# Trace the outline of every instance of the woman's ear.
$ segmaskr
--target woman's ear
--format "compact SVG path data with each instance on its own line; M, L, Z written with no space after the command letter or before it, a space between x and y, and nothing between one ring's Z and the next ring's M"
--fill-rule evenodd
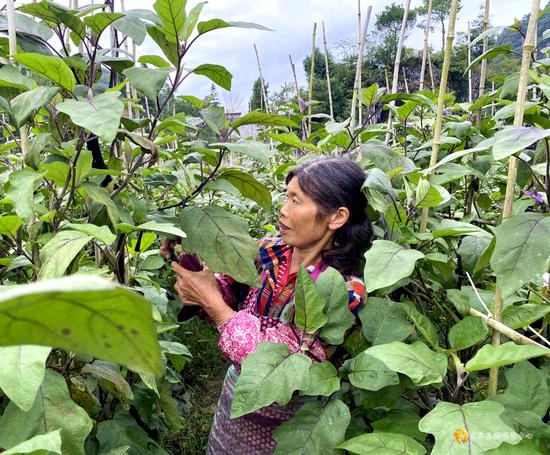
M330 221L328 227L332 230L336 230L340 228L348 221L350 214L348 207L339 207L330 217Z

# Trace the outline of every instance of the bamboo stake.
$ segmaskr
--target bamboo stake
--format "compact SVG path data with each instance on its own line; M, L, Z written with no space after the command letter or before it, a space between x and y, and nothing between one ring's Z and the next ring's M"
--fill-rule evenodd
M133 112L133 107L132 105L133 101L129 100L128 101L127 106L128 116L131 120L134 117ZM132 87L131 86L129 82L126 85L126 94L129 99L132 99L133 95ZM131 39L127 36L123 36L122 38L124 42L124 49L127 53L129 50L128 40ZM126 0L121 0L121 10L123 14L125 11L125 5L124 1Z
M443 116L444 104L447 86L447 82L451 57L455 31L455 26L458 7L458 0L452 0L450 14L443 65L442 70L439 91L437 111L434 129L432 152L430 162L430 168L436 166L441 143L441 132L443 120ZM423 208L421 217L420 232L426 232L427 224L428 220L429 208ZM433 169L428 176L428 181L430 181L435 173Z
M435 82L433 69L430 50L428 50L428 56L429 70L431 82L432 91L436 90L435 89Z
M390 93L389 75L388 74L387 68L384 68L385 77L386 87L386 93Z
M428 47L429 31L430 24L432 12L432 0L429 0L428 8L428 12L424 32L424 43L422 57L422 63L420 75L419 90L423 90L425 77L426 65L429 49Z
M500 334L502 334L519 344L539 346L540 347L546 347L525 336L514 330L497 320L492 317L485 315L474 308L470 308L469 311L470 315L483 318L488 326L492 328ZM550 353L544 356L550 359Z
M362 48L361 43L362 43L361 24L361 0L358 0L358 16L357 31L358 49ZM357 67L359 83L359 87L361 87L362 75L362 64ZM358 103L359 107L358 116L358 122L360 126L362 122L362 112L361 105L362 104ZM362 62L362 57L361 60Z
M527 94L527 85L532 54L535 48L535 41L536 25L540 7L540 0L532 0L531 11L523 48L522 60L514 120L514 126L522 126L523 122L524 111ZM502 222L505 222L512 214L512 210L517 171L517 159L513 154L509 160L506 192L503 210ZM490 369L489 375L488 396L496 395L498 383L498 367ZM497 281L495 300L495 318L498 322L502 320L502 312L503 300L499 284ZM496 346L500 345L500 332L494 332L491 345Z
M300 90L297 78L295 66L292 60L292 58L290 54L289 53L289 58L294 80L296 91L296 95L298 104L300 107L300 111L302 114L302 102L300 92ZM307 138L307 129L305 126L303 121L302 120L300 127L301 133L301 138L304 142Z
M405 90L406 93L409 94L409 89L407 80L406 75L405 68L403 67L402 69L404 82Z
M315 58L315 51L316 33L317 23L314 23L313 27L312 40L312 49L310 63L310 75L309 80L308 99L309 103L308 106L308 117L309 115L308 123L308 127L307 131L309 136L311 133L311 124L312 106L311 106L313 91L314 72Z
M467 29L467 39L468 45L467 62L469 68L471 64L471 34L470 23L468 20ZM472 72L471 67L468 71L468 102L472 104Z
M359 93L361 85L361 81L360 77L364 47L366 40L372 9L372 6L368 6L367 15L364 22L362 37L359 44L358 54L357 59L355 80L353 92L351 111L351 119L350 123L352 132L355 128L355 122L356 106L359 105L360 107L359 97Z
M331 117L334 118L333 105L331 88L331 84L329 66L328 52L324 20L322 23L323 38L325 58L326 75L328 95L329 101L329 112Z
M478 98L484 95L485 89L487 69L487 59L483 59L481 63L480 76L479 88L478 93ZM484 9L483 28L482 32L486 32L489 28L489 24L490 0L485 0ZM484 36L483 43L482 54L486 53L488 48L488 36ZM476 125L479 129L481 125L481 111L478 111L476 118Z
M394 65L392 86L391 91L392 94L396 93L398 84L401 55L406 29L411 0L405 0L404 13L401 28ZM388 144L390 140L391 135L391 131L393 124L393 117L391 108L388 112L388 121L386 138L385 142ZM394 106L396 102L391 101L390 106Z
M269 113L267 97L267 94L265 86L260 63L259 54L255 42L253 46L254 48L259 72L260 80L261 95L260 98L267 113Z

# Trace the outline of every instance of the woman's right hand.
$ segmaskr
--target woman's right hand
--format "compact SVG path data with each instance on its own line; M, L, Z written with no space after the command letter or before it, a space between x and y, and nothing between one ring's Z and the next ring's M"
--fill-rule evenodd
M174 260L175 258L174 247L177 243L177 241L166 238L163 242L159 250L160 254L164 259L169 260Z

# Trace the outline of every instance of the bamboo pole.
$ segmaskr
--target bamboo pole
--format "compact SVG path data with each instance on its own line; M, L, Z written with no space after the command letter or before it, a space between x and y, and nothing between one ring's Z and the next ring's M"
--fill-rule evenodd
M323 39L325 59L326 75L327 85L329 104L329 112L331 117L334 118L333 105L331 87L330 73L329 66L328 52L324 20L322 23Z
M308 94L308 117L309 115L308 123L308 127L307 131L309 136L311 133L311 123L312 107L311 105L313 93L314 70L315 60L315 51L316 35L317 23L314 23L313 27L312 38L312 49L310 63L310 72Z
M504 324L497 320L493 317L485 315L474 308L470 308L469 312L471 316L479 317L483 318L488 326L492 328L500 334L502 334L519 344L538 346L548 348L542 345L512 329ZM550 353L544 356L550 359Z
M351 131L355 130L355 124L356 106L360 104L358 100L361 83L361 70L364 47L368 30L372 8L372 6L368 6L367 15L364 21L363 31L362 35L362 39L360 40L357 59L356 72L353 93L352 99L351 114L351 122L350 120Z
M468 73L468 102L471 103L473 102L472 97L472 70L470 66L471 64L471 34L470 21L468 21L467 26L467 40L468 44L467 63L469 68Z
M391 91L392 94L396 93L398 84L401 55L406 29L411 0L405 0L404 13L401 28L394 65L392 86ZM393 124L393 117L391 108L388 112L388 121L386 138L385 142L388 144L390 140L391 135L391 131ZM391 101L389 106L394 106L396 102Z
M126 95L129 99L127 105L128 116L131 120L134 117L133 112L133 107L132 105L133 101L131 101L133 94L132 88L129 82L125 86L126 91ZM129 36L123 36L122 38L124 42L124 49L127 53L129 50L128 40L130 39ZM123 14L125 11L125 0L121 0L121 10Z
M358 0L358 14L357 31L358 49L362 48L361 43L363 39L361 32L361 0ZM359 87L361 87L362 79L362 64L357 69L358 71ZM359 107L358 116L358 123L361 124L362 122L362 111L360 103L358 103ZM362 62L362 57L361 60Z
M292 59L291 55L289 53L289 58L294 80L298 105L300 106L300 112L302 112L302 102L300 92L300 90L297 78L295 66ZM301 138L304 142L307 138L307 129L305 126L303 121L301 121L300 127L301 133Z
M429 0L428 8L428 12L424 32L424 41L422 57L422 63L420 75L419 90L422 90L424 87L425 74L426 68L426 64L429 50L428 46L429 34L429 30L432 12L432 1L434 0Z
M260 80L260 84L261 94L260 98L263 103L263 107L265 108L266 113L269 113L268 103L267 96L267 92L265 86L260 63L259 54L255 42L253 46L254 48L259 72Z
M487 59L483 59L481 63L480 76L478 95L478 98L484 95L486 82L487 66ZM485 0L484 7L483 29L482 31L483 33L487 31L489 26L490 0ZM482 53L486 53L488 49L488 36L485 36L482 42L483 42ZM481 110L477 113L476 120L476 125L479 129L481 125Z
M431 82L432 91L436 90L435 89L435 82L433 69L430 50L428 50L428 57L429 71Z
M434 128L432 152L430 162L430 168L433 168L437 163L441 142L441 132L443 121L443 114L449 69L455 31L455 26L458 7L458 0L452 0L450 14L446 43L439 90L437 112ZM423 208L421 217L420 232L426 232L427 224L428 220L429 208ZM427 177L430 182L435 172L433 169Z
M385 79L386 87L386 93L390 93L389 75L388 74L387 68L384 68Z
M523 126L523 121L524 111L527 94L527 85L532 54L535 48L535 41L536 25L540 7L540 0L532 0L531 11L525 39L523 47L522 60L513 126ZM517 159L513 154L509 160L506 192L503 209L502 222L506 222L508 218L512 215L512 210L515 186L517 174ZM490 369L489 375L488 396L496 395L498 383L498 366ZM495 318L498 322L502 320L502 314L503 300L499 284L497 281L495 300ZM500 332L493 332L492 345L496 346L500 345Z
M402 69L404 83L405 89L405 91L408 95L409 93L409 89L406 75L405 68L404 66Z

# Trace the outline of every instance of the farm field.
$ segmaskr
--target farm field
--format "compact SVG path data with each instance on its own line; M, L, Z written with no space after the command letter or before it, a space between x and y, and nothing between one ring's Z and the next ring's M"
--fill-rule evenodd
M136 455L203 454L229 362L219 349L215 318L190 312L182 319L175 273L163 256L167 239L179 243L173 258L194 272L190 253L197 253L210 271L231 276L231 290L260 286L257 267L258 239L283 235L278 215L285 202L285 180L290 170L319 157L346 157L366 173L362 187L374 236L360 269L368 295L354 315L348 308L349 290L340 272L330 266L314 282L303 267L298 271L294 297L279 319L300 333L296 350L283 343L263 342L243 360L230 411L234 419L271 406L300 402L300 409L272 432L277 454L549 454L550 442L550 33L550 4L530 0L514 24L489 24L491 0L483 0L478 18L465 31L457 29L457 20L473 2L450 0L395 1L373 14L370 7L358 8L357 33L328 47L324 22L312 24L311 52L301 61L285 60L290 83L277 88L264 77L268 56L251 41L258 64L247 107L230 97L238 76L212 59L190 66L189 55L200 56L205 38L230 28L242 42L250 31L270 33L264 24L207 18L208 2L157 0L143 10L129 1L99 3L7 0L0 17L0 454ZM187 83L198 75L212 85L208 94L188 92ZM424 37L422 50L406 46L414 30ZM312 352L315 341L333 355L327 361ZM228 53L231 43L220 40L215 52Z

